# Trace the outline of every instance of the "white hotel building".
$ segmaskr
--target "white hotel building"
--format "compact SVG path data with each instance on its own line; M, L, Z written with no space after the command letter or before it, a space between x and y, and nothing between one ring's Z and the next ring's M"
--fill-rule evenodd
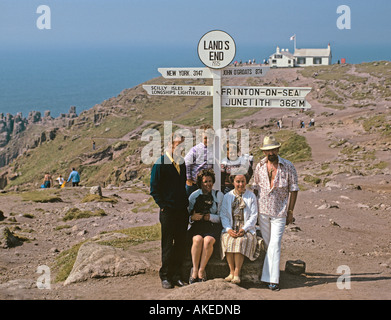
M290 53L288 49L280 49L278 46L275 53L269 57L269 63L270 67L300 67L322 65L331 65L332 57L330 44L329 43L327 49L295 49L294 54Z

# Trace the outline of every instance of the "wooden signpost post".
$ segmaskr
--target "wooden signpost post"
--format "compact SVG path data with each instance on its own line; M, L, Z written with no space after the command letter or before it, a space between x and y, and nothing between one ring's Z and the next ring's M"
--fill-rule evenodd
M215 158L214 169L216 177L214 188L220 190L221 188L221 176L220 171L221 155L220 151L221 131L221 107L290 108L296 108L307 109L312 107L305 99L306 95L311 91L311 87L253 87L221 86L222 79L237 77L264 77L269 70L269 67L256 66L230 66L236 54L236 46L232 37L224 31L216 30L207 33L201 38L198 44L198 54L201 61L206 67L194 68L158 68L159 73L166 79L212 79L214 85L208 86L174 85L142 85L149 95L186 96L213 97L213 127L215 134L214 148L215 152Z

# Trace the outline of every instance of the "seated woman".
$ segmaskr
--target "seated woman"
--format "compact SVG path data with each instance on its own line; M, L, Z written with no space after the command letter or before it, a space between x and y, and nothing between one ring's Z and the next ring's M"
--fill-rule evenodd
M258 215L257 202L256 197L253 192L246 190L246 186L249 180L248 176L244 174L231 174L231 178L234 186L233 190L224 195L222 206L220 214L223 229L221 239L222 259L226 256L230 271L230 274L224 279L236 284L240 283L240 273L245 257L253 261L259 256L261 246L257 239L255 226L257 222Z
M246 171L248 176L248 181L250 180L253 174L253 171L249 156L245 155L239 156L238 153L238 145L232 144L227 144L226 147L227 153L227 157L223 158L221 162L221 180L222 182L221 187L221 191L225 194L234 189L232 182L230 178L232 172L239 170Z
M193 266L190 273L189 283L191 284L197 281L207 281L205 268L213 252L213 244L218 240L221 233L221 226L219 214L223 198L223 194L219 191L212 189L215 182L215 175L213 169L202 169L197 176L197 184L200 189L193 192L189 198L190 227L189 231L192 242L191 253Z

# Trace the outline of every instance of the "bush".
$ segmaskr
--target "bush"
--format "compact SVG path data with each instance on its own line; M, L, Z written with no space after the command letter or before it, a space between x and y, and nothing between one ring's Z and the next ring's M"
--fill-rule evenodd
M63 221L65 221L77 219L87 218L95 216L106 216L106 214L104 210L103 209L99 209L93 212L91 211L83 211L77 208L72 208L67 211L63 219Z

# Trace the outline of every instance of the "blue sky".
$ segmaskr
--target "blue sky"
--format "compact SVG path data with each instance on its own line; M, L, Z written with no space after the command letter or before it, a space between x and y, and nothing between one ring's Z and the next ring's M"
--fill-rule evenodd
M271 45L279 45L283 47L293 47L293 42L288 40L293 34L297 34L297 47L325 47L329 41L334 45L358 45L391 44L391 23L389 17L391 10L391 0L295 0L264 1L258 0L141 0L0 0L0 42L2 47L26 46L53 46L62 45L67 46L100 45L104 46L115 45L166 45L179 46L196 45L203 34L211 30L218 29L226 31L234 38L237 45L250 45L256 42ZM48 5L51 10L51 30L39 30L35 25L40 14L36 13L38 5ZM351 10L351 30L338 30L336 23L339 16L336 11L339 5L348 5Z

